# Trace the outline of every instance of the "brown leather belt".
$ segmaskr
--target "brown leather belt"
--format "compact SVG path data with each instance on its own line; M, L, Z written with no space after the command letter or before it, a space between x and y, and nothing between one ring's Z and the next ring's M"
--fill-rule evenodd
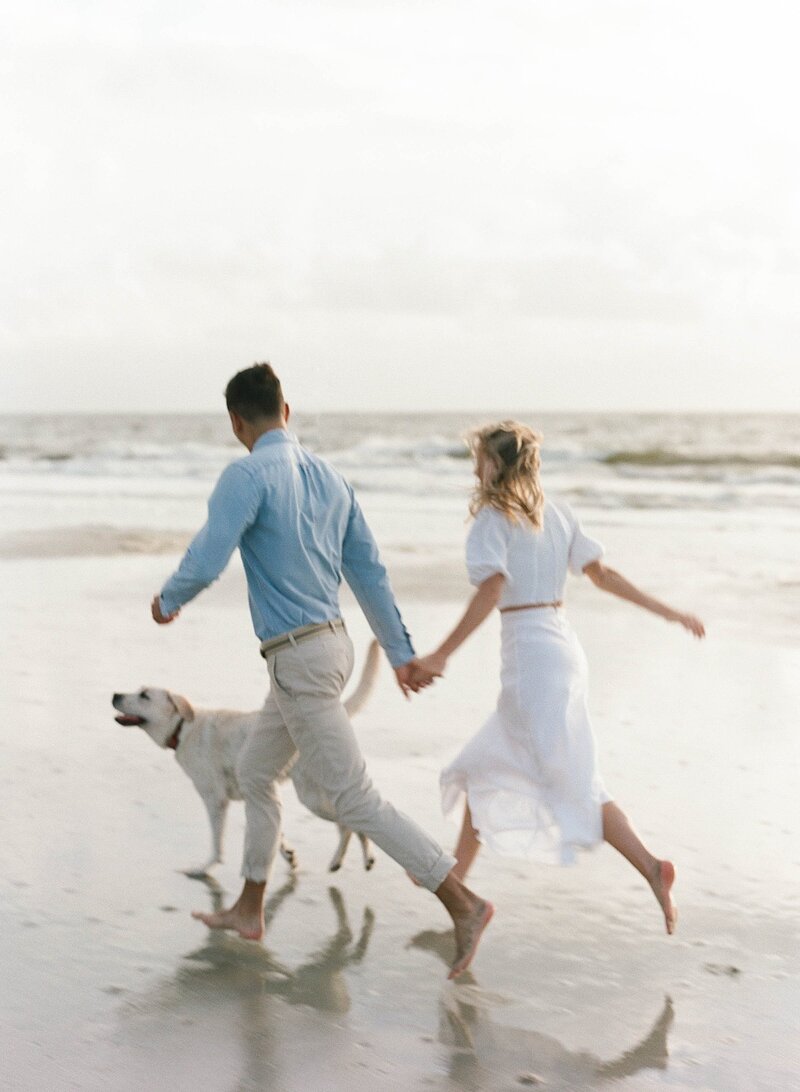
M516 605L503 608L500 608L500 613L533 609L550 608L558 608L563 605L563 601L554 601L552 602L545 602Z
M270 654L285 646L294 645L325 631L337 632L339 630L346 630L345 624L341 617L333 620L301 627L272 639L265 640L260 646L261 656L265 658Z

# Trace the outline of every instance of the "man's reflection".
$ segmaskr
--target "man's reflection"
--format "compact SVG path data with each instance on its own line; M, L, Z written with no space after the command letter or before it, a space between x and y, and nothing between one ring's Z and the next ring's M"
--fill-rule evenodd
M159 1066L159 1059L168 1059L170 1066L192 1065L192 1055L209 1070L208 1076L222 1072L237 1072L236 1091L290 1086L290 1075L280 1071L308 1038L309 1018L305 1006L336 1014L348 1012L351 1003L343 970L365 958L375 920L372 910L366 907L357 939L350 927L344 901L338 889L330 888L328 893L335 916L335 929L328 943L297 967L289 967L263 944L246 943L223 932L209 931L205 944L189 953L176 973L147 994L137 996L135 1007L127 1007L116 1040L118 1047L131 1049L131 1063ZM267 933L285 901L293 894L298 883L294 874L265 904L265 926ZM222 905L223 891L213 878L204 879L213 908Z
M642 1041L616 1059L605 1062L588 1052L567 1050L555 1038L532 1031L504 1026L493 1021L487 1008L464 999L464 989L445 990L440 1001L439 1041L452 1049L449 1078L464 1092L483 1092L494 1087L497 1080L519 1079L521 1072L545 1072L548 1079L562 1077L568 1086L587 1087L604 1081L629 1077L645 1069L666 1069L668 1062L667 1035L674 1019L672 1000L666 997L661 1011L650 1031ZM433 953L449 966L452 956L452 931L439 932L427 930L415 936L411 942L413 946ZM474 984L474 979L469 971L459 980L462 987Z
M328 893L336 918L337 928L330 940L306 961L292 969L279 962L265 946L255 948L255 957L250 959L250 948L245 948L232 937L220 932L210 932L206 944L185 957L193 962L211 964L220 969L236 967L256 975L262 992L278 995L292 1004L305 1004L327 1012L345 1013L350 1009L350 999L342 972L346 967L359 963L365 956L373 930L375 917L370 907L365 908L358 940L356 942L350 926L343 898L338 888L330 887ZM284 900L296 889L296 879L292 875L281 889L268 900L265 907L265 935ZM212 902L221 901L221 894L212 889ZM185 978L193 973L183 969L178 977Z

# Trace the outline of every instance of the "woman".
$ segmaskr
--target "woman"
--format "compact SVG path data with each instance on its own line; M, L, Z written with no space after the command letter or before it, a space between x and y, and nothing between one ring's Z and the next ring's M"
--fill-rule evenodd
M663 911L667 932L673 933L678 915L671 894L675 871L671 861L658 859L645 847L616 803L607 794L597 769L593 736L587 708L587 669L585 655L561 608L567 570L586 573L596 586L680 625L700 639L706 633L700 619L673 609L640 591L602 561L603 547L584 533L568 506L545 498L540 482L540 437L524 425L510 421L481 428L470 437L477 481L470 508L474 521L467 540L467 565L470 581L478 588L460 621L435 652L420 660L420 669L442 676L449 657L497 606L502 614L501 692L495 712L441 775L443 807L449 814L465 796L463 825L456 850L455 874L464 879L482 843L507 856L574 862L576 848L589 848L604 839L627 858L649 883Z

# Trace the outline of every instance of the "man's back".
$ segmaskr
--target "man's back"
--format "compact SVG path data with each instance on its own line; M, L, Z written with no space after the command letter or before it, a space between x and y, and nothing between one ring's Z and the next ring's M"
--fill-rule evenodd
M331 620L339 615L338 594L342 576L342 555L353 506L353 493L343 477L325 461L304 449L291 434L282 429L268 432L257 441L251 454L235 463L250 479L246 488L255 490L258 506L253 520L241 536L240 549L247 576L254 627L261 640L307 624Z
M347 481L323 459L305 450L285 428L274 428L258 436L249 455L227 466L210 498L208 520L190 546L179 569L162 590L161 597L165 612L177 609L220 575L234 550L239 546L247 578L250 608L256 634L262 642L305 625L333 620L339 616L339 586L344 575L394 666L413 658L413 649L394 602L387 575L374 540Z

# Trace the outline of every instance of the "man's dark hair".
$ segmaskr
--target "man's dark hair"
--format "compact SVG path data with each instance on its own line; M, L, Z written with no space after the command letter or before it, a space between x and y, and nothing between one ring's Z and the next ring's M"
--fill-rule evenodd
M282 416L285 404L280 382L273 369L269 363L260 363L239 372L229 381L225 391L227 408L236 413L249 423L254 423L264 418L276 418Z

